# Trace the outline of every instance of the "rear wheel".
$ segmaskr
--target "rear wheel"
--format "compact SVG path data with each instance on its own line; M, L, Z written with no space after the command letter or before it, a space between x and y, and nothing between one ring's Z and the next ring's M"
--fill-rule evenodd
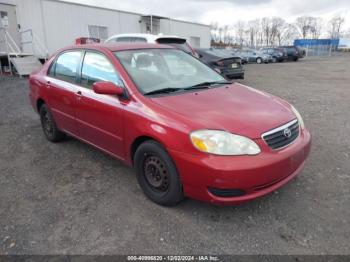
M137 178L141 188L146 196L154 202L161 205L167 206L171 206L175 205L183 199L182 185L174 163L164 148L158 143L154 141L146 141L138 147L135 153L134 162Z
M275 57L273 57L272 62L275 63L277 62L277 58Z
M256 60L257 65L258 64L261 64L262 62L262 58L258 57Z
M42 128L45 135L48 140L52 142L57 142L61 141L64 137L65 136L63 132L62 132L58 129L53 117L51 113L45 104L43 104L40 108L40 116Z

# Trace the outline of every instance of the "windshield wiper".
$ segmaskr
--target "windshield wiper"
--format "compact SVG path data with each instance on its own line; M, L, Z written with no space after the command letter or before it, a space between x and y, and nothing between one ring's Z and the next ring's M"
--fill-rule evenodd
M210 81L212 82L206 81L208 82L204 82L185 88L184 88L185 90L201 88L208 88L213 85L217 85L222 84L222 85L227 84L231 84L231 82L227 81Z
M174 92L190 90L195 89L206 89L211 87L209 86L218 85L231 84L231 82L227 81L214 81L210 82L203 82L189 87L179 88L169 87L151 91L149 92L144 93L144 95L152 95L159 94L170 93Z
M183 90L184 89L180 88L166 87L168 88L164 88L156 90L155 90L148 92L144 93L144 95L152 95L156 94L169 93L179 91L179 90Z

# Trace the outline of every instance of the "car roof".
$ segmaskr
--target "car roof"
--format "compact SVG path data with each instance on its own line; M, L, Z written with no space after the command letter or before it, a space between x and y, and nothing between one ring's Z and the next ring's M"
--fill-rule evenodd
M104 42L106 42L112 39L122 37L135 37L144 38L148 41L156 41L157 39L166 38L173 38L186 40L185 38L179 37L175 35L166 35L160 34L156 35L144 33L131 33L127 34L117 34L110 37Z
M99 51L108 50L113 52L118 51L127 50L148 49L174 49L174 47L165 45L146 43L133 43L122 42L118 43L101 43L87 44L70 46L60 49L59 52L66 51L64 50L79 49L84 49L101 50Z

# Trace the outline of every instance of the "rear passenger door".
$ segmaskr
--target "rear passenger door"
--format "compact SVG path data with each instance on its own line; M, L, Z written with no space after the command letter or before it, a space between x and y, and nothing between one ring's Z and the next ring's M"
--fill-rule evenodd
M77 119L79 135L82 139L105 151L114 155L124 160L123 149L123 123L122 119L123 113L123 101L116 96L112 95L104 95L95 93L92 86L94 82L103 81L108 81L120 86L124 86L122 81L118 73L115 69L113 65L103 53L92 51L86 51L81 66L81 73L76 101L77 107L76 115Z
M77 133L77 125L75 119L75 106L77 87L76 83L77 79L77 73L83 52L79 50L73 50L69 51L66 51L58 55L56 59L52 63L49 69L46 79L46 86L49 94L47 102L56 122L60 130L76 135Z

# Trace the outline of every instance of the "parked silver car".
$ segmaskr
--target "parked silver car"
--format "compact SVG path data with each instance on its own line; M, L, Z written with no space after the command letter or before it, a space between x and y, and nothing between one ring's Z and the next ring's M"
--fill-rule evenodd
M258 51L254 50L243 50L239 52L239 54L240 56L249 63L255 63L259 64L264 63L268 63L273 61L273 57L268 54L264 54Z

